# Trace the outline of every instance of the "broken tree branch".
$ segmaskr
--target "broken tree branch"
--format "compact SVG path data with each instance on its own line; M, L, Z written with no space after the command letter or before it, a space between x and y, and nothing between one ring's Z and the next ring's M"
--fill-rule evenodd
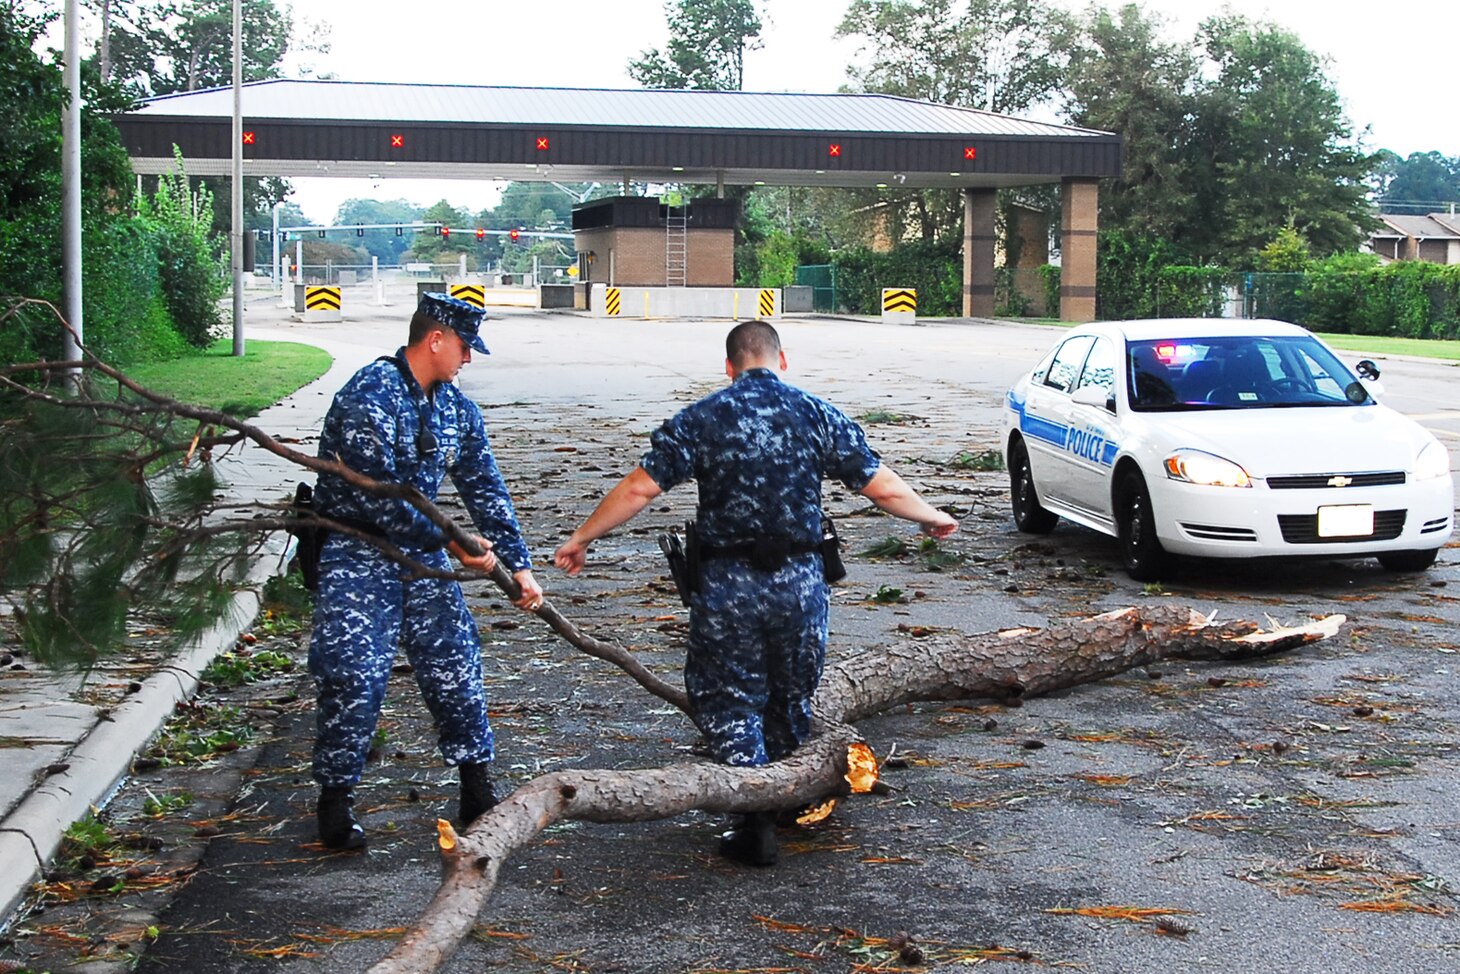
M847 791L848 751L860 738L849 722L904 703L967 698L1003 702L1091 682L1162 659L1245 660L1283 652L1333 636L1346 620L1334 615L1305 626L1265 632L1251 622L1216 623L1207 616L1178 605L1147 608L1127 608L1044 630L1022 629L971 636L940 636L865 652L828 667L813 703L821 723L816 737L786 760L755 768L734 768L706 762L684 763L651 770L558 772L530 780L460 835L443 830L444 880L419 921L370 974L418 974L439 968L468 934L491 895L501 864L545 828L563 818L603 822L658 820L692 810L734 812L793 807Z

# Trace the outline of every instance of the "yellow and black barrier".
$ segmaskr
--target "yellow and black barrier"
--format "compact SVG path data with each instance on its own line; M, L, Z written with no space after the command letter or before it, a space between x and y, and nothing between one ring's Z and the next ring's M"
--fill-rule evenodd
M305 311L331 311L340 312L342 303L341 294L341 288L337 286L307 286L305 297Z
M621 313L621 289L616 287L609 287L606 289L604 313L609 316L619 316Z
M916 323L917 294L915 289L903 288L882 288L882 320L888 323Z
M449 296L473 305L478 308L485 309L485 289L482 285L472 284L456 284L449 287Z
M306 286L304 290L304 321L324 321L333 322L342 320L342 303L341 288L337 286Z
M758 310L759 317L763 319L774 317L776 310L776 290L772 289L761 289L759 293Z

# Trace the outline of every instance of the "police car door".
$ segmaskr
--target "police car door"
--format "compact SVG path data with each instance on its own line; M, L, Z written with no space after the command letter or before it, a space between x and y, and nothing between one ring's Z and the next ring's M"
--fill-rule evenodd
M1102 337L1097 338L1086 359L1072 392L1065 450L1070 459L1070 505L1103 521L1109 521L1111 500L1110 477L1115 456L1116 420L1114 405L1116 373L1119 359L1112 341Z
M1029 387L1022 427L1029 455L1029 463L1040 497L1068 504L1072 498L1071 483L1073 474L1070 454L1067 449L1072 404L1070 397L1094 339L1088 335L1070 337L1059 348L1045 373L1043 381Z

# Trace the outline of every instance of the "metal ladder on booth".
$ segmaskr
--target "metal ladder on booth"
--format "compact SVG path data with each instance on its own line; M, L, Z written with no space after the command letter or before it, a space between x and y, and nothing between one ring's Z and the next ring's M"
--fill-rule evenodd
M682 287L687 286L687 207L668 206L665 210L665 286Z

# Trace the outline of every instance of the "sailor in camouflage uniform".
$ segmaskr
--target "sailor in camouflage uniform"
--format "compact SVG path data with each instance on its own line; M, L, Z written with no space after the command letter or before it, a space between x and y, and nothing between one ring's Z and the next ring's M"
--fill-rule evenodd
M810 736L812 698L823 670L828 622L828 590L820 554L822 479L835 478L892 514L916 522L930 535L943 538L957 529L954 519L926 503L870 449L862 430L839 409L780 380L776 373L788 367L775 329L763 321L740 323L728 336L726 370L732 384L683 410L657 429L639 467L616 486L554 556L556 565L574 575L583 567L588 544L633 517L662 492L693 478L700 494L695 526L700 544L700 584L692 598L685 680L693 717L718 761L735 766L757 766L786 757ZM721 853L748 864L769 865L777 860L774 810L749 814L721 840Z
M366 837L352 810L352 790L361 777L398 644L403 644L425 701L440 731L439 745L446 764L458 766L461 779L460 821L467 824L496 803L489 771L494 742L486 710L478 630L457 581L432 578L406 580L403 570L367 541L346 532L332 532L320 556L319 583L309 659L318 694L317 733L312 771L322 790L317 812L322 843L331 848L360 848ZM431 292L423 296L411 322L408 346L361 369L336 396L325 420L318 453L378 481L411 485L432 501L448 473L479 532L484 555L470 556L407 501L373 496L328 473L320 476L315 496L318 513L355 530L387 540L424 565L449 572L448 551L465 566L487 572L499 558L522 586L519 608L539 608L544 595L533 574L512 503L489 446L480 408L451 382L474 351L488 354L479 332L482 310L464 302Z

